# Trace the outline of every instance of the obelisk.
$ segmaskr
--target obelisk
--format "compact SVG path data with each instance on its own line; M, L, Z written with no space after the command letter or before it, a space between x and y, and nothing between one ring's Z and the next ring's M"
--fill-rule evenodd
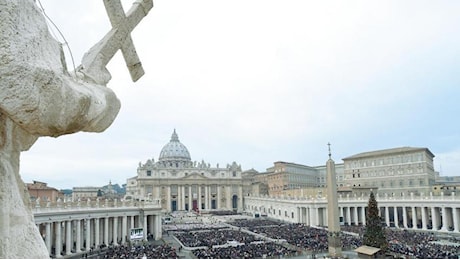
M335 162L331 158L330 142L329 144L328 142L329 158L326 164L327 173L327 189L328 211L328 248L329 256L333 258L337 258L342 257L342 245L340 236L339 213L337 194L337 187L335 167Z

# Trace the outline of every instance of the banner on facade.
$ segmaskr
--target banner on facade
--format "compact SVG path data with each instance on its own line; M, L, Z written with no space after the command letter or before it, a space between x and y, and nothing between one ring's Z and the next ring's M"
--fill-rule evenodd
M132 228L130 231L130 240L142 240L144 237L144 232L143 228Z

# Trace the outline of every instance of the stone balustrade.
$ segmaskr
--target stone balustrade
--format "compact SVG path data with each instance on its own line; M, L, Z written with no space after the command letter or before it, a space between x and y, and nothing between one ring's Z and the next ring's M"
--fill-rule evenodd
M124 207L133 208L161 208L160 199L153 199L144 201L116 199L102 199L90 200L90 199L82 201L83 200L73 200L70 198L62 200L60 198L56 201L52 202L50 200L44 201L39 199L31 200L32 208L33 213L43 212L64 211L86 210L91 209L118 208Z

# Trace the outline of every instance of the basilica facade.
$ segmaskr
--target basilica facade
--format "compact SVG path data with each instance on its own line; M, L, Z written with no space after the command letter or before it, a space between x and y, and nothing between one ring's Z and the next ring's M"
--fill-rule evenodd
M191 211L231 210L240 211L243 209L243 198L244 182L243 180L241 166L234 162L223 167L219 167L219 163L213 168L209 163L192 161L187 147L180 142L178 135L174 129L170 140L161 150L158 160L149 159L144 163L139 163L137 171L137 176L127 179L126 194L127 198L139 200L160 199L163 211L168 212L182 210Z

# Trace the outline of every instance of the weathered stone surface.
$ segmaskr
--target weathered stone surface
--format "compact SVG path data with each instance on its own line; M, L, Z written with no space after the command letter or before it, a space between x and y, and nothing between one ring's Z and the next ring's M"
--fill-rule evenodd
M104 131L114 120L120 108L120 103L114 92L105 86L107 82L90 81L82 77L78 78L67 71L61 45L50 35L44 18L33 0L0 0L0 258L49 258L48 252L35 224L30 207L29 195L19 175L20 152L28 150L39 136L51 136L55 137L80 131L99 132Z

